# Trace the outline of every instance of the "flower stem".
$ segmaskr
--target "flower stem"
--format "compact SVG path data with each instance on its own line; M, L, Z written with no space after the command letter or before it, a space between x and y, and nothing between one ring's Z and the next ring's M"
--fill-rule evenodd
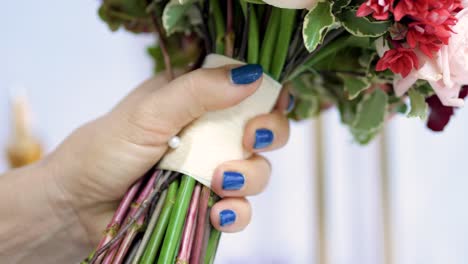
M135 254L133 263L137 264L143 254L143 253L152 233L161 212L163 204L166 199L167 194L167 190L165 190L160 197L155 198L151 203L151 207L149 209L147 218L151 215L149 222L142 239L138 249ZM158 179L154 190L159 190L163 184L169 177L169 173L167 173Z
M286 81L292 80L304 72L309 68L313 66L317 63L321 61L328 56L337 52L343 48L349 46L350 42L354 41L356 38L353 36L341 36L344 31L343 29L338 29L327 34L322 44L318 46L315 50L305 57L302 58L297 62L293 65L291 73L286 73Z
M141 238L137 238L136 240L131 247L127 256L126 256L124 264L129 264L133 263L133 262L136 257L138 253L138 249L139 249L142 242Z
M217 230L212 227L208 243L207 250L204 263L206 264L210 264L214 263L214 261L216 254L217 249L221 235L221 232Z
M144 214L139 217L137 221L129 231L128 231L121 244L120 247L111 263L114 264L119 264L123 262L127 253L132 245L133 242L139 231L140 231L144 224L145 218L145 214Z
M140 264L153 264L157 254L165 233L169 221L173 206L174 206L176 199L178 187L178 182L173 182L170 186L167 193L168 193L162 210L160 216L154 229L151 235L150 241L149 241L142 258Z
M112 219L109 223L106 230L106 234L101 240L97 248L99 249L113 238L120 227L127 214L128 210L142 183L143 177L136 182L131 186L120 203L119 206Z
M147 199L154 188L154 183L161 173L158 169L151 177L148 181L136 200L129 213L125 221L127 225L133 217L137 219L136 224L128 231L123 240L119 243L114 246L112 250L108 253L104 259L103 264L111 263L121 263L124 258L126 253L131 245L131 244L139 229L143 225L144 221L144 215L136 217L136 213L141 204ZM121 244L120 247L118 244Z
M210 196L210 192L211 192L209 188L204 186L201 192L199 203L197 226L195 232L194 240L190 259L190 263L201 263L201 261L204 257L202 253L204 245L205 228L208 221L207 214L208 216L208 204Z
M248 27L249 27L248 36L248 53L247 62L250 64L254 64L258 63L259 57L259 26L256 11L253 5L252 4L248 4L248 8L247 12L249 12Z
M201 186L198 182L194 189L193 193L185 223L184 229L183 231L181 243L178 256L176 262L181 264L189 262L191 250L193 243L194 236L196 225L197 218L198 214L199 198L200 196Z
M222 11L220 7L219 0L210 0L210 4L212 11L214 21L215 31L215 52L218 54L223 54L225 49L225 45L224 40L226 28Z
M137 220L146 210L153 199L157 199L161 193L163 191L168 188L168 186L179 178L179 173L167 172L170 176L162 185L160 189L154 191L149 195L148 199L143 202L139 207L135 214L135 217L131 217L130 221L123 226L112 240L107 243L102 247L98 250L96 252L90 262L92 264L96 263L97 258L110 249L117 245L127 232L133 225Z
M178 245L179 240L181 236L182 230L193 191L196 181L196 180L188 176L184 175L182 178L181 186L180 186L176 203L173 211L171 215L171 219L168 227L166 233L159 259L158 260L158 264L172 264L175 257L176 252Z
M151 215L149 222L140 244L137 252L136 253L134 260L131 262L134 264L138 264L139 260L140 260L149 241L155 227L157 223L164 204L167 196L168 191L166 189L159 198L156 205L155 209L152 211L150 211ZM158 186L155 188L158 189L161 187L163 181L168 180L166 179L162 179L162 180L158 182Z
M151 17L153 24L154 27L158 37L159 43L163 57L166 71L166 76L168 80L170 80L174 79L174 74L168 49L167 46L167 42L159 20L155 13L156 12L151 12Z
M233 11L234 13L233 6L233 0L227 0L227 19L226 26L225 47L225 55L229 57L233 57L234 53L234 48L235 36L233 26Z
M283 70L286 60L288 54L289 46L293 32L294 28L294 24L296 16L296 10L286 9L280 9L280 22L278 40L281 41L276 41L276 45L274 55L274 59L271 70L272 77L276 80L279 80Z
M265 73L270 73L271 65L271 61L274 56L273 55L274 48L277 41L277 34L280 23L280 9L276 8L272 8L271 14L264 38L262 44L260 58L260 63L262 66Z

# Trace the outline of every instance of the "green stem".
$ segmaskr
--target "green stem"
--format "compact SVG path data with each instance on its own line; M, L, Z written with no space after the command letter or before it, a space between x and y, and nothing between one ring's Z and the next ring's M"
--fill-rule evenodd
M196 181L196 180L191 177L184 175L177 195L177 200L174 206L174 208L171 214L171 218L166 233L161 252L160 256L158 260L158 264L172 264L176 253L187 213L187 212Z
M313 55L295 70L291 74L287 79L292 80L318 63L325 59L329 56L336 53L342 49L349 46L355 40L355 36L344 35L346 36L339 37L335 39L326 45L319 46L315 51L309 55Z
M178 186L178 182L176 181L170 185L165 201L164 205L155 228L148 243L142 258L139 264L153 264L160 247L163 238L168 225L172 210L176 200Z
M272 76L275 80L279 80L285 64L289 49L290 43L294 28L296 15L296 10L286 9L281 9L280 13L280 22L278 39L274 54L274 60L272 66L271 72Z
M209 239L204 263L206 264L210 264L214 263L215 258L217 249L221 235L221 232L213 228L212 228Z
M271 61L273 57L273 53L276 41L277 41L277 32L279 27L280 21L280 9L276 8L272 8L272 10L264 38L262 44L260 59L260 63L262 66L265 73L270 73Z
M249 19L248 46L248 53L247 62L250 64L257 64L259 59L259 26L256 12L255 7L251 4L249 4L249 5L248 11L250 16Z
M219 4L219 0L210 0L210 5L214 20L215 32L216 36L215 41L216 41L215 46L215 52L219 54L223 54L224 53L225 43L224 44L225 31L226 25L225 27L224 17L221 8Z

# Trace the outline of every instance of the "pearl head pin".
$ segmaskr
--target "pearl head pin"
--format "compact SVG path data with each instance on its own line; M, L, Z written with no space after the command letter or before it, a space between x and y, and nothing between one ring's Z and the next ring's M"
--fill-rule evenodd
M176 136L175 136L171 138L168 142L169 147L173 149L175 149L179 147L180 145L181 140L180 137Z

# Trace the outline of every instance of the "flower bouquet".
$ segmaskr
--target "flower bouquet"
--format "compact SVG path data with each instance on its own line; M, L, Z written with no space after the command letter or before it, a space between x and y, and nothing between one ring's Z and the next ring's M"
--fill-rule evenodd
M211 206L217 198L209 188L214 167L227 160L243 159L251 155L242 149L241 136L245 123L254 116L271 111L283 84L290 84L296 103L289 115L291 119L299 120L315 116L325 109L335 105L339 110L343 124L347 125L356 142L366 144L375 137L389 116L397 113L428 120L428 128L441 132L457 107L461 107L468 90L463 86L468 83L467 40L468 2L459 0L321 0L103 0L98 13L113 31L122 27L134 33L155 33L158 37L157 45L149 48L148 52L155 61L155 72L165 72L169 78L174 78L174 69L188 71L202 67L216 67L228 64L259 64L265 74L257 92L239 105L226 110L208 113L185 129L168 143L172 148L158 164L129 189L108 226L100 243L84 263L213 263L221 234L211 226L208 217Z

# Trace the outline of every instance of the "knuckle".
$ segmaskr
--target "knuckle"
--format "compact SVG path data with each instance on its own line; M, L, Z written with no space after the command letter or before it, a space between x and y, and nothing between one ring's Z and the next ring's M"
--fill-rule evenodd
M202 115L206 110L203 100L202 90L200 89L202 81L206 75L204 69L199 69L190 73L185 76L183 86L184 92L191 103L189 102L187 110L190 117L194 119Z

